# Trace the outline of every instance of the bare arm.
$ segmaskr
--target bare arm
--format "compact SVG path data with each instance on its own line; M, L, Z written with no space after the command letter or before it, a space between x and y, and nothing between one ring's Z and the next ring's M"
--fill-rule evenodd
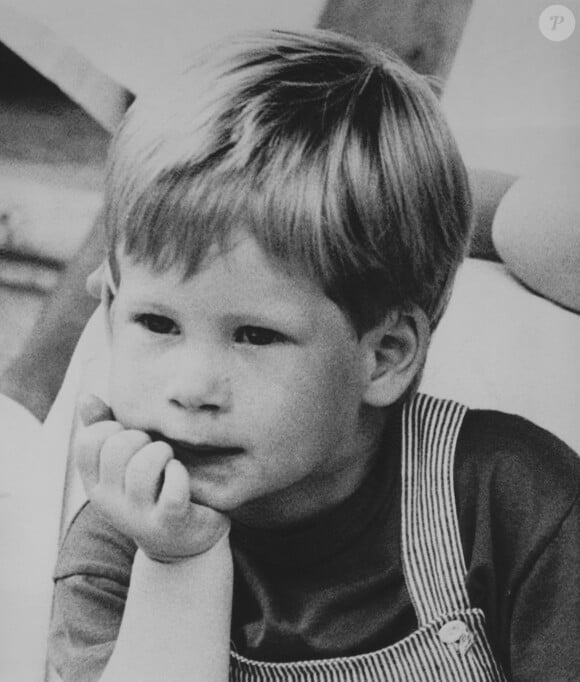
M228 678L231 607L233 590L233 565L228 539L229 520L222 514L192 501L190 497L188 473L165 442L153 442L146 433L136 430L126 430L116 421L106 404L92 396L79 409L79 419L71 444L88 497L98 512L120 533L133 540L138 547L133 564L127 597L112 654L100 679L106 682L123 682L134 679L142 682L197 680L201 682L225 682Z
M511 273L533 291L573 311L580 312L580 200L577 181L580 165L575 161L569 164L563 162L556 168L546 168L524 176L516 181L502 200L494 217L493 230L493 243L499 256Z
M230 625L232 593L232 563L228 540L226 536L206 552L182 562L166 564L153 561L140 551L136 555L126 607L115 649L102 677L102 682L124 682L128 680L179 682L186 680L205 682L226 682L228 678Z
M376 42L384 48L393 50L416 71L445 79L450 71L471 6L471 2L458 2L454 0L433 0L426 2L403 0L327 0L320 16L319 26L348 34L358 39Z
M492 236L492 226L496 212L504 196L517 179L516 176L495 171L479 169L469 169L469 176L473 197L474 221L474 231L469 256L490 260L500 260Z

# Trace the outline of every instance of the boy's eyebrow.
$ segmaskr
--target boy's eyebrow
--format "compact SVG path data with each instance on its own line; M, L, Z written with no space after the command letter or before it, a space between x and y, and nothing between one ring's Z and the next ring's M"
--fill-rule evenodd
M276 322L290 322L299 323L302 325L309 323L312 318L311 312L291 306L285 306L283 305L276 308L264 307L260 307L252 309L242 309L238 314L250 319L253 318L270 319Z
M232 318L244 318L263 322L269 320L273 323L290 323L299 324L302 326L313 323L313 312L309 307L297 305L287 301L271 301L261 300L253 305L249 302L236 306L236 308L226 315Z
M224 306L223 315L233 320L244 318L248 320L254 320L263 324L269 320L273 324L286 322L304 326L314 324L317 316L310 306L305 303L301 304L286 299L282 296L270 295L266 294L259 299L250 300L235 298L223 302ZM175 310L171 303L155 289L151 291L142 289L130 295L128 300L132 306L137 306L149 305L164 310L168 314L174 314ZM112 281L110 285L107 278L107 286L111 286L111 291L115 296L117 289Z

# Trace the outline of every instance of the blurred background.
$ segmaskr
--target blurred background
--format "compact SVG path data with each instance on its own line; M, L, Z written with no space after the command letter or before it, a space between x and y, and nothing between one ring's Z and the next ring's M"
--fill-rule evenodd
M96 121L59 89L4 45L0 43L0 373L17 352L30 332L48 294L54 287L65 264L75 253L89 228L99 205L105 157L110 135Z

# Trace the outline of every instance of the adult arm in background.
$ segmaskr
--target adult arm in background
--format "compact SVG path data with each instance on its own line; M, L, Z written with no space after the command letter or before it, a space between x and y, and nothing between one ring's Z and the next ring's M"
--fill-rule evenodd
M561 167L548 169L519 177L489 170L470 170L474 207L474 233L470 251L472 257L501 261L511 273L532 291L572 311L580 312L580 203L577 184L580 165L567 165L563 163Z
M469 179L472 191L474 219L474 230L469 252L470 257L496 261L500 260L492 235L492 228L497 209L506 194L518 178L514 175L483 169L469 169Z
M515 181L505 194L494 213L491 237L499 258L510 272L532 291L574 312L580 312L580 196L578 192L578 179L580 171L580 159L525 175Z

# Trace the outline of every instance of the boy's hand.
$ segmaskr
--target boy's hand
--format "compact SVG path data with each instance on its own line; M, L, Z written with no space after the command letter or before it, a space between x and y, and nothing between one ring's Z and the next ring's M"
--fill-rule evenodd
M111 410L100 399L89 395L79 406L80 422L73 439L73 451L87 495L96 508L122 533L134 539L137 545L152 559L167 563L178 561L204 552L212 547L229 529L229 520L222 514L210 508L195 504L190 501L188 473L182 464L173 457L173 452L169 444L159 441L153 442L144 431L124 429L122 425L114 420Z

